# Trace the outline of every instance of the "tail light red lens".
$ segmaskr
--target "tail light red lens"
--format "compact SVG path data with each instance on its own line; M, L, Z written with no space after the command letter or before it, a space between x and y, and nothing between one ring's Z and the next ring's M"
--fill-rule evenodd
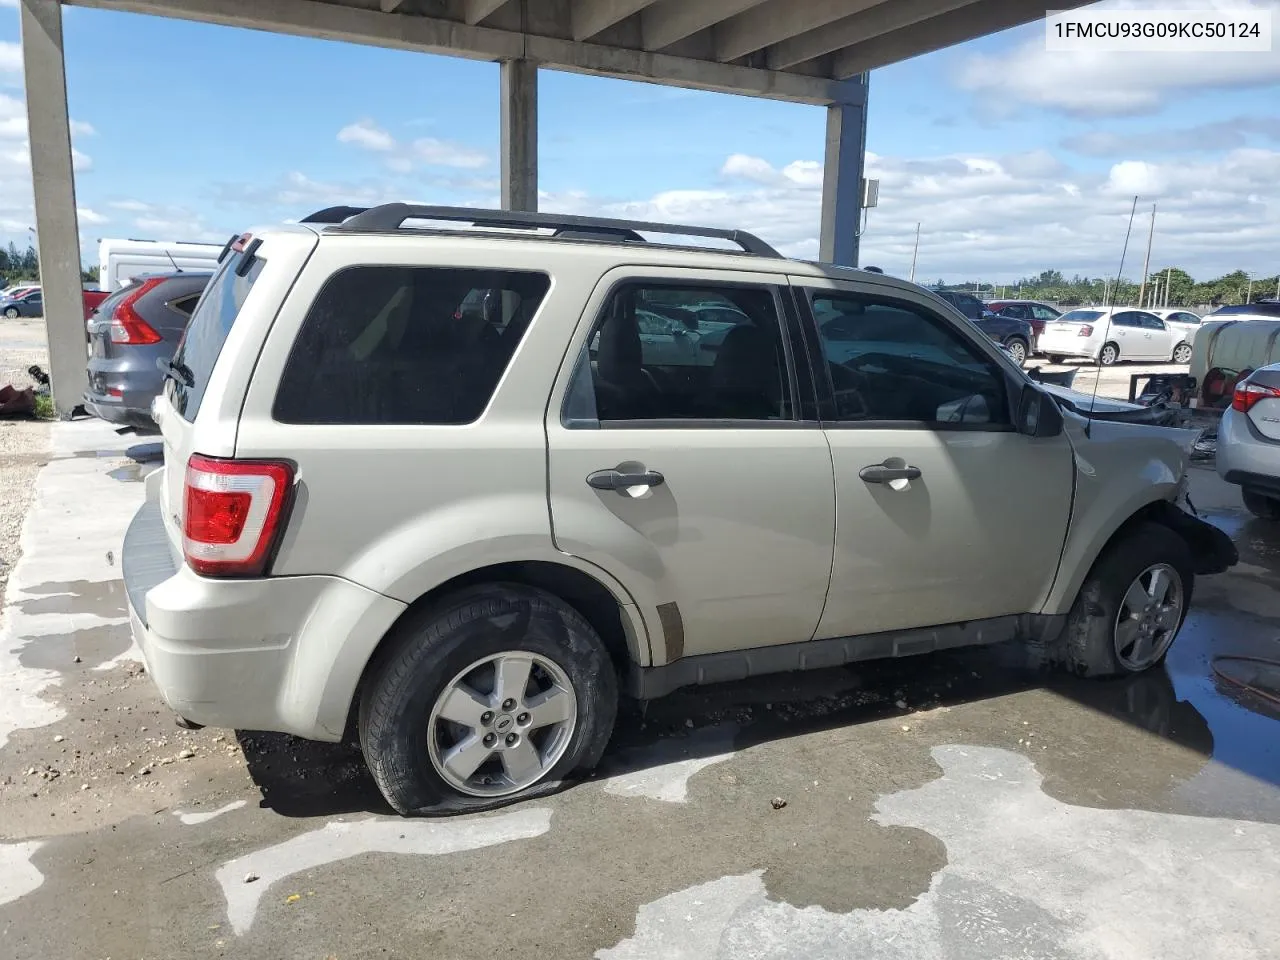
M1246 413L1261 400L1271 398L1280 398L1280 388L1273 387L1251 382L1245 382L1237 385L1233 393L1232 408L1237 411Z
M1093 331L1093 326L1089 324L1082 324L1078 332L1078 337L1088 337L1092 335Z
M137 313L135 305L140 298L163 282L163 278L150 278L142 283L119 302L113 312L110 323L110 339L113 344L140 345L157 343L162 339L159 333Z
M284 526L294 472L291 464L280 461L240 461L193 455L188 462L185 484L185 507L183 525L183 549L186 562L196 573L211 577L259 577L265 572L273 549Z

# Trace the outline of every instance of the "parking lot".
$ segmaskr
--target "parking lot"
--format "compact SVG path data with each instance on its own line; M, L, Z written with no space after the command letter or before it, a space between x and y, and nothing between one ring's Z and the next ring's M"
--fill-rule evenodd
M623 714L601 771L568 791L487 814L434 820L391 817L355 750L246 731L180 729L160 702L131 643L117 558L124 529L141 499L147 451L94 420L0 428L28 430L32 484L19 561L8 580L0 663L0 954L13 957L482 957L543 955L610 958L799 957L1273 957L1280 930L1272 903L1280 866L1280 715L1271 701L1247 691L1254 666L1224 657L1280 656L1280 530L1245 515L1237 492L1204 466L1193 469L1192 500L1238 543L1242 561L1227 574L1198 581L1193 609L1164 667L1124 682L1082 681L1025 670L1016 649L988 648L682 691ZM1101 391L1123 396L1132 367L1108 370Z

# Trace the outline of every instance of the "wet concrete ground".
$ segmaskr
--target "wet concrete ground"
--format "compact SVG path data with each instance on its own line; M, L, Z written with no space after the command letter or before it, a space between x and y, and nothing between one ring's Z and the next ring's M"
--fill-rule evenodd
M131 651L115 552L142 489L123 440L94 422L59 425L37 488L0 635L0 956L18 958L143 957L500 957L703 958L1280 957L1280 721L1276 707L1216 672L1250 680L1228 656L1280 659L1280 529L1246 517L1235 489L1198 467L1191 486L1196 504L1239 543L1242 561L1230 574L1198 581L1193 611L1164 668L1128 681L1095 683L1025 672L1012 650L978 650L681 692L624 715L600 775L559 795L479 817L413 822L390 817L354 751L268 734L178 730Z

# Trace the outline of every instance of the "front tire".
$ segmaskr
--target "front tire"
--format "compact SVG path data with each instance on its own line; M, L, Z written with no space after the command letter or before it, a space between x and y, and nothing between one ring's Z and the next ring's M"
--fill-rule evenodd
M1138 674L1162 662L1185 618L1194 585L1191 553L1185 541L1168 527L1150 522L1137 525L1127 536L1109 546L1091 569L1071 610L1055 659L1072 672L1085 676L1098 677Z
M1049 362L1056 365L1064 364L1066 359L1065 355L1050 354L1048 356Z
M1256 517L1265 520L1273 521L1280 520L1280 498L1271 497L1251 489L1242 489L1242 497L1246 509Z
M1119 349L1114 343L1107 343L1101 349L1099 355L1099 363L1103 366L1110 366L1115 364L1119 358Z
M1192 355L1192 347L1186 343L1180 343L1174 349L1171 362L1178 364L1186 364L1190 362Z
M467 812L497 807L525 797L553 792L576 770L597 764L612 732L618 701L617 676L608 653L594 629L575 609L550 594L517 584L491 584L461 592L397 624L391 652L375 667L359 705L360 746L374 779L387 801L400 815Z
M4 316L9 319L15 319L19 318L20 314L17 308L11 307L4 310Z

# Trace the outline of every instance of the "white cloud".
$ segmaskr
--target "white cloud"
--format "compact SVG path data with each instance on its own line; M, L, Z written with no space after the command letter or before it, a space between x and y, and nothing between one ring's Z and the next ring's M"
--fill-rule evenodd
M20 73L23 66L22 53L20 44L6 41L0 41L0 73Z
M97 132L95 128L90 124L86 122L71 119L69 122L70 133L74 136L94 136Z
M761 158L740 154L732 154L725 161L720 170L721 176L732 177L737 177L764 183L771 183L777 181L778 173L771 164Z
M113 201L108 204L114 209L131 212L145 212L151 209L151 205L137 200L127 199L125 200Z
M983 96L988 110L1006 113L1020 105L1058 110L1079 116L1119 116L1153 112L1184 91L1255 88L1280 85L1280 57L1276 53L1166 52L1103 53L1086 50L1046 51L1042 25L1027 30L1028 39L1011 50L968 56L958 71L957 82L962 88ZM1186 10L1258 8L1272 11L1274 25L1280 26L1280 0L1236 0L1232 4L1200 0L1116 0L1083 9L1108 8Z
M369 120L361 120L343 127L339 132L336 139L343 143L352 143L371 150L384 152L393 150L396 145L395 139L387 132Z
M430 137L419 138L407 143L399 142L387 131L368 119L363 119L342 128L337 135L339 142L352 144L382 155L387 168L397 173L408 173L418 166L472 169L483 167L489 163L489 154L459 143Z
M77 218L81 224L97 225L108 222L108 218L89 208L77 207Z

